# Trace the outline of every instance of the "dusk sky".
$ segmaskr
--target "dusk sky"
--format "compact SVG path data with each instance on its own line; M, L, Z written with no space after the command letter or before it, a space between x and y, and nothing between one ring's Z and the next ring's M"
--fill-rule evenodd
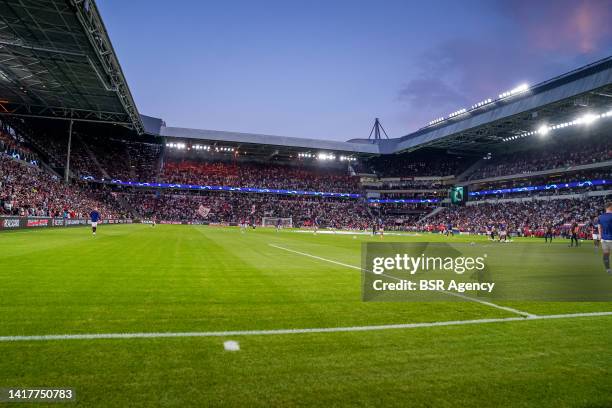
M503 92L524 82L535 84L612 54L612 0L502 1L257 1L152 1L98 0L98 5L140 112L164 119L168 126L175 126L337 140L368 136L374 117L379 117L390 137L402 136L423 126L429 121Z

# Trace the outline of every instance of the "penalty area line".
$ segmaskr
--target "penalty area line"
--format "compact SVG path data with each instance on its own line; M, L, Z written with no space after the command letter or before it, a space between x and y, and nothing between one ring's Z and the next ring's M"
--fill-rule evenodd
M491 302L473 298L469 296L447 291L439 291L442 293L460 298L494 308L502 310L522 316L525 318L532 318L537 316L537 315L513 308L496 304ZM271 246L278 249L290 252L315 259L362 271L361 267L340 262L310 254L290 249L274 244L268 244ZM401 282L401 279L391 275L383 274L381 275Z
M206 337L251 336L323 333L356 332L389 330L398 329L410 329L436 327L485 324L509 322L523 322L535 320L563 319L606 316L612 316L612 311L608 312L578 313L573 314L543 315L525 318L521 317L494 318L486 319L417 323L383 325L324 328L284 329L205 332L162 332L140 333L112 333L80 334L13 336L0 336L0 342L41 341L70 340L128 339L143 338L183 338ZM233 350L239 350L233 344Z

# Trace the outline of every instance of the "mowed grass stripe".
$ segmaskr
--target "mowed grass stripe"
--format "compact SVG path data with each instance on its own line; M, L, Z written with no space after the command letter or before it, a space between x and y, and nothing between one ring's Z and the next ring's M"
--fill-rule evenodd
M195 338L149 339L133 341L52 341L0 343L0 382L12 386L24 385L71 386L78 392L74 406L147 407L223 406L228 407L312 406L483 407L494 406L527 407L610 407L612 402L612 355L609 351L612 339L611 318L527 320L509 323L434 327L420 330L393 330L362 332L316 333L293 336L246 336L240 338L241 351L233 354L222 349L224 338Z
M76 406L184 407L189 406L351 406L480 407L487 406L540 407L612 407L612 318L604 316L539 320L511 317L521 321L436 327L408 330L384 330L286 335L241 336L239 354L223 350L224 337L152 338L133 341L34 341L0 342L0 385L74 387L77 393ZM358 259L359 245L372 237L326 237L265 230L249 231L243 239L237 228L135 225L103 227L97 237L110 238L109 245L91 240L87 228L0 234L2 255L14 250L25 258L0 256L0 335L79 334L178 332L226 332L230 330L263 330L280 328L325 328L508 318L508 313L465 302L426 304L363 304L359 297L359 274L340 266L296 262L295 256L281 256L268 243L312 244L323 256L349 263ZM607 303L520 304L543 314L596 312L609 307ZM449 242L488 244L477 238L453 237ZM53 246L57 249L46 252L47 260L27 255ZM449 241L432 235L398 240ZM267 285L257 286L261 274L276 285L266 292ZM515 250L511 243L503 248L511 257ZM288 292L285 305L274 298L284 296ZM49 268L49 264L70 265L64 268ZM539 241L524 240L538 247Z
M245 330L269 330L281 328L346 327L510 317L509 313L466 302L414 303L362 303L360 293L360 276L339 265L325 264L318 265L308 260L297 261L294 254L283 254L267 244L274 243L310 244L321 249L324 257L358 260L361 242L376 239L368 236L326 236L258 229L242 234L238 228L173 225L102 226L94 239L87 228L63 229L0 234L3 251L22 256L0 257L0 313L3 317L0 335L34 335L60 333L173 332ZM601 311L602 305L563 304L559 305L538 305L542 314ZM438 236L400 238L406 242L417 240L441 240ZM452 241L465 242L460 236Z
M454 296L469 301L478 303L487 306L503 310L526 317L535 317L536 315L516 309L499 305L494 303L473 298L472 297L452 292L442 291L439 293L443 293L449 296ZM290 249L274 244L270 244L270 246L282 250L288 251L299 255L342 266L363 272L363 268L352 265L336 261L310 254ZM401 281L401 279L391 275L383 274L383 275L398 281Z
M579 270L587 265L604 274L601 264L601 251L594 250L592 244L586 242L579 248L567 248L567 240L557 240L552 244L545 244L541 238L516 238L510 243L491 242L484 236L461 236L447 237L440 234L423 234L411 237L386 236L382 239L376 236L341 234L337 235L309 234L291 232L285 235L292 238L285 241L286 247L295 249L312 254L326 256L336 261L353 265L359 265L361 261L359 250L362 242L404 242L409 243L426 242L428 247L437 246L475 249L494 253L497 262L513 261L503 268L503 272L496 266L501 278L510 277L518 289L521 279L528 290L534 276L559 273L560 269L565 275L573 264ZM506 301L495 301L495 305L528 317L540 314L566 314L583 312L612 310L612 302L566 302ZM517 267L517 260L529 264L530 268ZM330 240L337 243L330 246ZM576 276L581 274L577 271Z

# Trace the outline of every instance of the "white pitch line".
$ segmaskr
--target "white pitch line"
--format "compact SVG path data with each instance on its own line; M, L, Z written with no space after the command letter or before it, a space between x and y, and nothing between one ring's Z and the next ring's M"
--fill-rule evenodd
M538 315L523 311L513 308L496 304L491 302L485 301L480 299L476 299L462 294L448 291L440 291L446 294L451 296L455 296L466 300L476 302L488 306L520 315L529 318L533 318L538 316Z
M466 320L416 323L384 325L320 328L286 329L207 332L161 332L139 333L110 333L88 334L43 335L19 336L0 336L0 342L41 341L68 340L128 339L143 338L182 338L205 337L252 336L294 334L325 333L373 331L400 329L410 329L436 327L512 322L524 322L534 320L565 319L589 317L612 316L612 311L608 312L578 313L573 314L541 315L527 318L519 317L514 317Z
M324 258L310 254L294 250L283 247L273 244L268 244L271 246L276 248L308 257L316 259L335 264L354 269L361 271L363 269L360 267L332 260Z
M517 314L524 317L536 317L537 315L533 314L510 307L498 305L494 303L474 298L457 293L446 291L439 291L442 293L457 297L491 307ZM361 271L363 268L352 265L324 258L310 254L290 249L274 244L268 244L272 247L294 253L304 256L335 264L343 266ZM400 281L403 279L391 275L381 274L383 276Z

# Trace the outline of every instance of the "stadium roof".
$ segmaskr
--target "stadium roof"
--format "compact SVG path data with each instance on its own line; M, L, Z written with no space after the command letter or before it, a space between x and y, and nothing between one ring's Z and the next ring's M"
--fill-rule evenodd
M160 130L160 136L188 139L203 140L214 143L222 142L226 145L236 146L243 150L252 153L258 153L265 154L271 150L278 150L277 154L283 153L288 154L298 153L308 151L316 152L322 150L327 150L359 155L371 155L379 153L379 145L372 143L357 143L279 136L221 131L194 129L162 126Z
M161 136L244 144L281 147L296 150L313 149L341 151L365 155L398 153L417 150L426 147L439 148L458 153L473 153L499 149L505 140L535 131L543 125L555 125L574 120L581 115L608 112L612 109L612 56L528 88L518 93L498 98L483 105L477 106L400 138L379 140L375 142L367 139L354 139L347 142L339 142L311 139L169 127L161 126L160 131Z
M139 115L100 15L93 0L0 0L0 113L45 118L70 119L120 124L134 129L136 133L208 141L212 144L224 143L260 154L290 154L307 151L328 150L360 155L389 154L417 150L424 147L440 148L461 153L473 153L499 149L506 140L524 136L544 125L553 125L574 120L580 115L601 113L612 109L612 56L531 87L458 111L402 138L378 140L354 139L346 142L231 132L167 127L161 119Z
M482 151L500 147L504 139L519 137L527 133L537 131L542 125L554 125L572 121L582 115L608 112L612 107L612 56L528 88L526 91L492 101L482 106L474 107L460 114L424 128L418 131L395 140L396 144L392 148L393 152L410 151L425 147L433 147L451 149L459 151Z
M144 131L142 122L94 0L0 0L0 113L26 116L106 122L129 126L140 134Z

